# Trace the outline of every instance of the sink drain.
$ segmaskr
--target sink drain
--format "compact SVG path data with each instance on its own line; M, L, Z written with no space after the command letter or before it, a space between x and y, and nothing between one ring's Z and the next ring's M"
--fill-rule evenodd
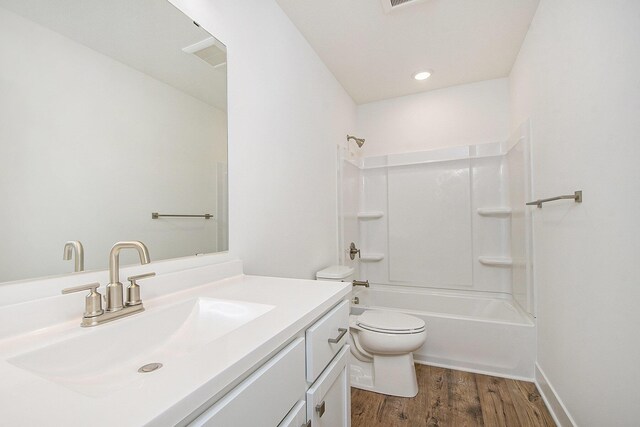
M157 370L161 368L163 365L162 363L150 363L145 365L144 365L138 369L139 374L140 373L149 373Z

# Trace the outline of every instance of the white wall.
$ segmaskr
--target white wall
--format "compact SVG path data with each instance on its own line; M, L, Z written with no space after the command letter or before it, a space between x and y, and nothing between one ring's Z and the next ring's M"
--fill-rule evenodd
M640 166L640 79L640 2L633 0L590 1L542 0L510 77L512 108L512 129L530 116L533 130L534 197L543 197L567 194L580 189L584 191L584 202L580 205L570 202L557 202L534 210L535 268L538 320L538 363L576 423L581 426L634 426L640 418L636 389L640 379L640 341L639 337L640 265Z
M509 135L509 88L508 79L504 78L463 85L361 105L357 108L357 136L365 138L366 142L362 149L362 156L376 156L394 153L412 152L454 146L481 144L506 140Z
M73 261L62 261L63 247L66 240L81 240L85 247L85 268L106 269L110 245L119 240L141 240L148 244L153 260L184 256L216 250L216 222L151 221L151 212L216 210L215 163L226 160L226 113L69 39L0 8L0 171L0 219L3 235L0 245L0 282L73 271ZM123 264L136 261L128 253L123 255Z
M337 145L354 129L355 105L274 0L174 0L171 1L228 46L230 240L230 250L244 261L246 273L291 277L312 278L317 270L337 261Z

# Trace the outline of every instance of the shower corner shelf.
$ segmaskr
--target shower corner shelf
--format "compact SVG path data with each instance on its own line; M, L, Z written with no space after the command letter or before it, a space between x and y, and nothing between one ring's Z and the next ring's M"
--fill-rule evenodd
M374 253L363 253L360 258L361 263L362 262L378 262L383 260L384 258L384 254Z
M357 215L358 219L362 220L377 219L381 218L384 216L384 212L380 211L362 211L364 212L359 212Z
M482 256L477 259L482 264L487 266L508 267L513 266L513 262L512 258L506 257L486 257Z
M482 216L502 217L506 217L511 215L512 209L508 207L491 207L489 208L478 208L477 213Z

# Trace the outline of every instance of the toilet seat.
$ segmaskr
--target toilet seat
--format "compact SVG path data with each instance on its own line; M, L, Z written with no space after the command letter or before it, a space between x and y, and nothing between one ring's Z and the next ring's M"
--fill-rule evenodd
M356 325L361 328L367 331L390 334L417 334L425 331L425 323L423 320L413 316L407 315L393 311L373 310L367 310L359 316L356 321Z

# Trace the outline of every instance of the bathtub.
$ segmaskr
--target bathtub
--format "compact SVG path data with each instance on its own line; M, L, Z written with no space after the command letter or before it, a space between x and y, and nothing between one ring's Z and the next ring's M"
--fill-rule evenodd
M352 314L359 314L368 309L393 310L419 317L425 321L427 332L427 342L413 354L415 362L425 364L485 374L518 379L532 380L534 376L535 350L535 328L532 319L508 298L483 296L468 292L437 291L418 288L380 285L371 285L371 288L354 289L353 296L358 298L358 304L352 303Z

